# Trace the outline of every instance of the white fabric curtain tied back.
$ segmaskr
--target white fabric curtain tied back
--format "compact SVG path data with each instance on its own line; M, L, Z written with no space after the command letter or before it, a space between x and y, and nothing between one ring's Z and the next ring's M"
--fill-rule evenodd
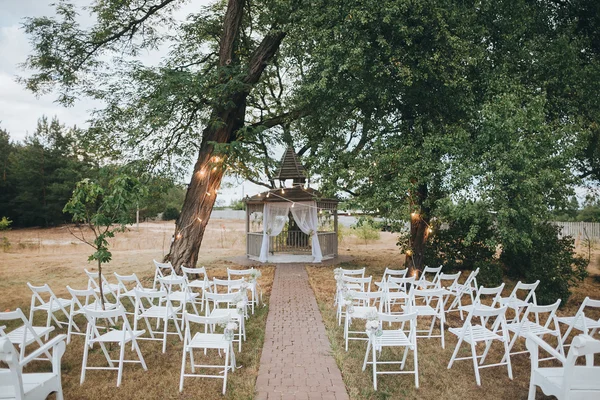
M276 203L265 203L263 214L263 238L259 260L262 262L267 262L269 249L269 237L277 236L281 233L287 220L290 209L294 219L299 228L306 234L311 235L311 242L313 262L317 263L322 261L322 254L318 238L318 223L317 206L315 201L293 203L299 207L291 207L290 202Z

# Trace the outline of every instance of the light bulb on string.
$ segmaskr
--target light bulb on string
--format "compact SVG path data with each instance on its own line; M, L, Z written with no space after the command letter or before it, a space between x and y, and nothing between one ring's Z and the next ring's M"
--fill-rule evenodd
M281 192L283 194L285 194L285 191L282 187Z
M217 170L217 167L213 167L212 172L213 170L213 172Z
M267 198L270 197L270 192L268 192L266 196Z
M182 235L183 234L179 233L176 235L176 238L177 240L181 239Z
M292 203L291 207L294 208L295 203L292 202Z
M208 196L210 196L210 192L207 191L206 194Z
M202 222L202 219L199 217L197 217L197 221Z
M427 231L430 235L433 231L433 230L430 226L427 230Z
M419 214L415 211L414 210L411 214L411 217L414 218L418 218L419 216Z

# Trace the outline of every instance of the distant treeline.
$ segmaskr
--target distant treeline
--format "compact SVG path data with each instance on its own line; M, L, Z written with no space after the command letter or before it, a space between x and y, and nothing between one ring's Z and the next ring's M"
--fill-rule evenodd
M581 207L576 197L572 197L569 203L566 207L553 212L553 220L561 222L600 222L600 203L596 199L591 197L587 199Z
M120 169L129 168L131 173L135 167L116 163L104 154L99 155L87 150L86 144L77 128L68 128L55 118L50 121L45 117L38 119L36 131L21 142L11 141L8 132L0 127L0 218L5 216L12 220L12 227L24 227L35 226L48 227L70 222L71 216L62 212L63 208L70 197L77 182L84 178L99 180L106 179ZM148 196L140 203L140 215L142 219L153 218L160 214L165 215L168 219L177 218L185 195L185 189L172 178L137 172L148 188Z

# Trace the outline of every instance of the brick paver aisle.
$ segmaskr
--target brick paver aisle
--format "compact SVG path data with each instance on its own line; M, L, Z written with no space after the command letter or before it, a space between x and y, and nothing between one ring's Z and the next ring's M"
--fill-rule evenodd
M307 273L303 265L277 265L270 301L270 307L266 325L265 339L256 386L257 400L272 399L319 399L344 400L348 398L341 374L331 354L331 349L313 291L309 285Z

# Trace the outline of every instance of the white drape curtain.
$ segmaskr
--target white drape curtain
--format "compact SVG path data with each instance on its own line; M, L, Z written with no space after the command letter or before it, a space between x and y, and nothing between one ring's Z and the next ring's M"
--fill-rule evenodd
M287 221L291 203L285 202L283 203L265 203L263 214L263 237L259 261L262 262L266 262L268 258L269 244L269 236L276 236L280 234Z
M316 201L310 201L308 202L297 202L291 209L292 214L297 225L304 233L311 236L312 244L312 250L313 262L322 262L322 254L319 243L317 231L318 227L318 219Z

